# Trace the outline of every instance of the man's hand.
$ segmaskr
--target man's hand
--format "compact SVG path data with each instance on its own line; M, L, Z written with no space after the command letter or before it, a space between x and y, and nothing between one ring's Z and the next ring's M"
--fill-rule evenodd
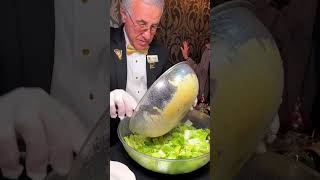
M110 115L112 118L116 118L117 116L121 119L123 119L125 116L130 117L132 116L133 112L137 105L137 103L135 99L129 94L125 91L121 89L117 89L110 92Z
M127 166L122 163L115 161L110 161L110 180L136 180L136 178L134 174Z
M189 56L189 46L187 41L183 41L183 45L181 48L180 46L182 54L185 60L187 60Z
M50 96L44 90L37 88L18 88L5 95L0 97L0 152L1 156L0 161L0 167L4 176L13 179L18 178L23 170L23 166L19 162L20 154L16 139L20 136L26 145L26 171L28 176L34 180L43 179L47 176L47 165L51 165L54 171L61 175L66 175L70 169L73 159L73 152L79 153L82 144L87 135L87 131L82 126L76 115Z

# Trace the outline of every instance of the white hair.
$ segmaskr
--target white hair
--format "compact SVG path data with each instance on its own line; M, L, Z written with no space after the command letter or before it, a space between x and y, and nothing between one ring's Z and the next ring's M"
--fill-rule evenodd
M140 0L144 3L152 5L155 5L161 8L162 12L163 11L165 3L164 0ZM122 0L122 7L129 11L131 4L132 0Z

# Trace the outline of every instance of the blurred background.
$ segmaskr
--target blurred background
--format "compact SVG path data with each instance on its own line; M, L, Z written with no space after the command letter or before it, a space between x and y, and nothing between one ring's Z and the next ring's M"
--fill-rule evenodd
M255 6L257 18L262 22L271 33L278 47L283 61L284 75L284 89L282 97L282 103L279 109L280 127L277 138L274 143L268 146L268 151L283 155L296 162L301 162L305 165L319 172L320 170L320 130L320 108L319 71L320 66L319 62L320 58L320 2L316 0L300 1L302 0L247 0ZM281 162L277 158L269 156L268 158L264 159L264 162L274 158L275 161L264 164L264 168L272 171L272 166L275 166L274 162ZM217 0L212 2L212 6L216 6L231 0ZM257 164L253 163L249 161L245 167L262 167ZM298 168L291 162L293 169L297 171ZM242 171L249 173L249 170ZM288 172L283 169L283 173ZM282 166L278 164L276 167Z

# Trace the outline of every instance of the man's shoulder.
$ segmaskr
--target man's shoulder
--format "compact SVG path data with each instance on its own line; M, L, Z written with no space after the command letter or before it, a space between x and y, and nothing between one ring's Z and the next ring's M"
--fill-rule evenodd
M150 47L156 50L157 51L164 53L168 53L168 50L166 46L160 41L155 39L155 41L154 39L150 45Z
M110 34L119 33L121 28L119 27L110 27Z
M118 28L114 27L110 27L110 40L113 41L117 41L122 38L123 34L122 27L116 27Z

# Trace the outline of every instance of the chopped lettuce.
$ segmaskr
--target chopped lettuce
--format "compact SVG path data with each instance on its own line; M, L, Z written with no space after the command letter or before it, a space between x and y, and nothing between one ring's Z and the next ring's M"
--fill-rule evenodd
M153 157L165 159L187 159L197 157L209 153L210 149L210 129L197 129L189 123L181 124L165 135L159 137L153 138L146 137L136 134L132 134L125 137L124 138L127 144L134 149L144 154L149 155Z

